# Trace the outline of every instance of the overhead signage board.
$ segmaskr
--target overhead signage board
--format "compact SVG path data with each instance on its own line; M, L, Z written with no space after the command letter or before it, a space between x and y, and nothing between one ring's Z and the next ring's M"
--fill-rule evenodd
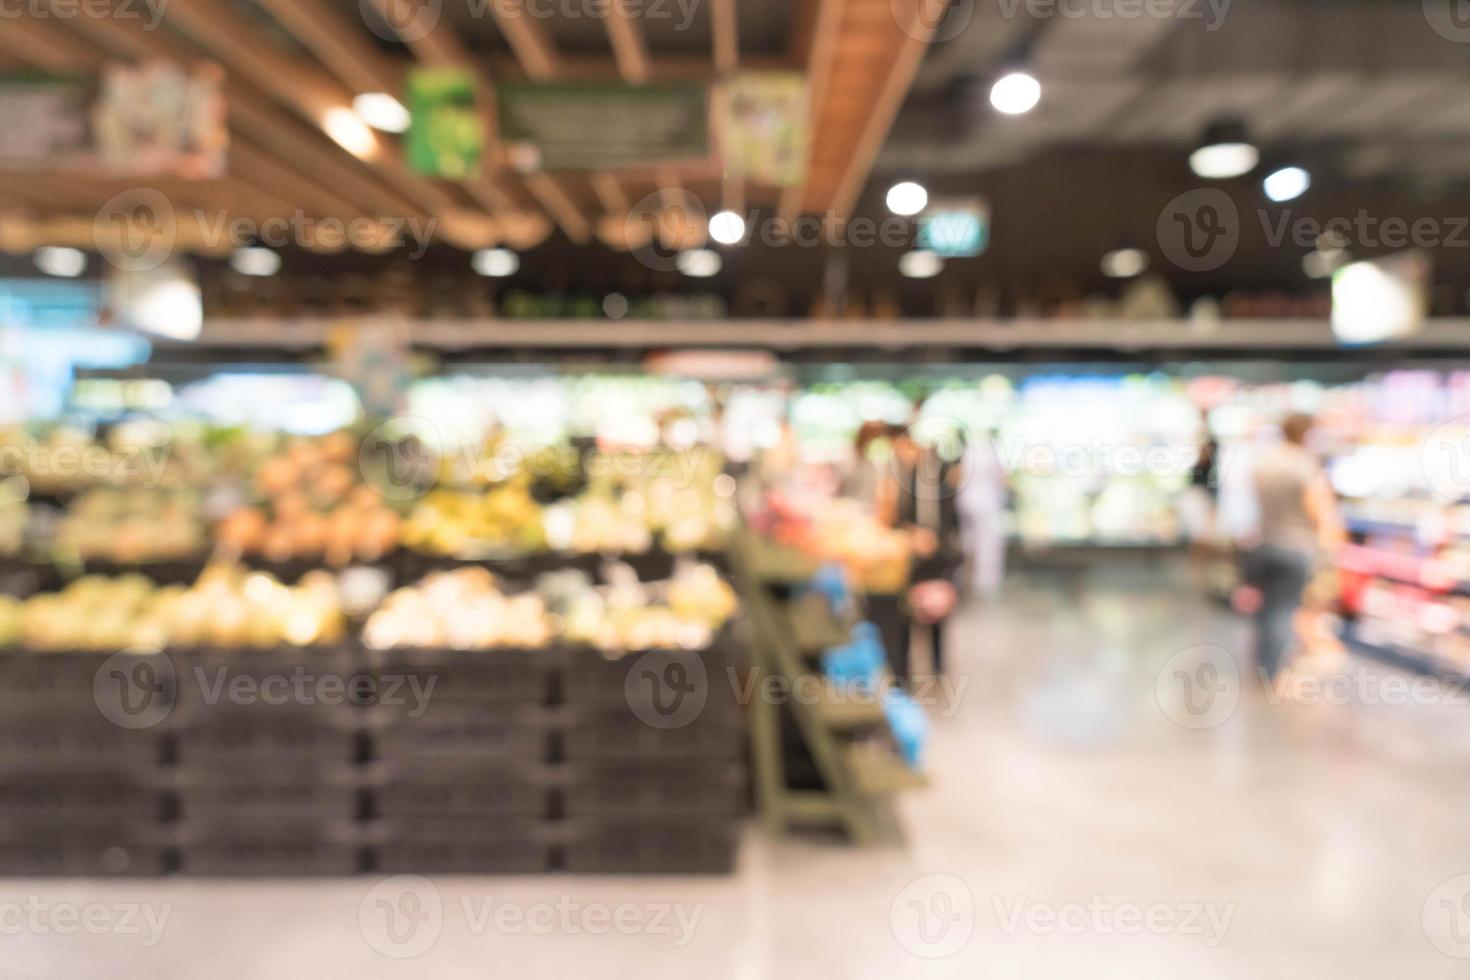
M513 153L531 147L541 169L571 171L630 168L704 159L709 155L708 93L701 83L678 83L635 86L569 82L565 83L502 82L496 88L501 136Z

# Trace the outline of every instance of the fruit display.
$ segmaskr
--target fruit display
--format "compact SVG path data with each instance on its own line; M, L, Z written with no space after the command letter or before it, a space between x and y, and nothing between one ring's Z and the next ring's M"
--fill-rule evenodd
M531 592L508 597L500 589L496 578L484 568L473 567L431 574L416 586L398 589L368 619L363 631L364 644L371 649L415 648L432 649L477 650L501 647L544 648L553 636L553 626L541 597Z
M798 505L791 499L778 493L770 495L766 512L754 524L773 544L807 555L814 564L830 561L840 563L852 577L855 587L865 592L890 594L901 591L908 583L913 551L913 537L903 530L888 527L876 519L859 502L842 499L826 499L821 506Z
M397 590L368 619L363 632L364 644L371 649L409 648L471 650L502 648L542 649L559 640L572 645L591 646L607 652L655 649L703 649L736 611L734 592L710 565L682 567L669 582L641 583L626 565L615 570L610 585L594 586L589 576L576 569L542 574L533 590L507 595L490 571L474 567L430 574L417 585Z
M94 489L85 492L71 502L55 532L52 545L58 555L88 562L102 560L123 564L176 559L199 555L207 550L206 534L198 494L183 492L163 492L132 489Z
M158 587L139 574L113 578L87 576L76 580L63 590L0 606L0 637L8 627L11 640L37 651L159 649L174 646L210 645L224 647L310 646L338 641L344 636L345 624L335 578L325 572L308 574L296 587L288 587L267 575L225 565L208 569L193 586Z
M540 551L547 546L541 508L531 496L523 481L507 482L483 492L449 489L434 490L417 502L401 529L403 546L428 554L462 557L474 557L502 552L521 553Z
M568 550L586 554L642 554L649 550L653 542L653 534L648 525L646 504L643 498L634 494L615 495L608 487L594 487L577 498L556 503L545 508L544 521L549 542L560 550Z
M235 508L216 527L216 540L221 546L236 553L259 556L278 562L315 557L336 568L356 560L375 561L394 550L399 542L402 519L374 489L361 482L356 467L357 441L345 433L336 433L319 440L292 440L281 452L265 460L255 475L254 488L262 503Z
M737 610L734 592L710 565L681 566L669 582L640 583L630 567L615 568L608 585L595 587L583 573L574 571L551 573L538 580L537 589L562 625L562 638L570 644L591 646L608 653L657 649L704 649L710 645L715 634Z
M24 546L26 533L29 523L29 512L24 499L24 486L22 481L7 480L0 482L0 557L13 557L19 554Z

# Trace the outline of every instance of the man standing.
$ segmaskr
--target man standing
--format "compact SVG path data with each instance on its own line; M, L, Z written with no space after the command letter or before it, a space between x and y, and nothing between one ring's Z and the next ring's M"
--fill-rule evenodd
M1255 664L1264 682L1276 679L1293 638L1293 619L1299 607L1319 548L1334 549L1339 526L1334 495L1316 459L1304 448L1314 420L1308 415L1292 414L1282 424L1282 443L1263 456L1256 465L1254 477L1259 506L1260 545L1248 555L1248 578L1261 594L1255 618Z

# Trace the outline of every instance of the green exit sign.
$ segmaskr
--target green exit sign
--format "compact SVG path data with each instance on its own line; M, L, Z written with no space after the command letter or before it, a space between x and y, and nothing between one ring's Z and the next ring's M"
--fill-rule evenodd
M919 218L918 247L933 251L942 257L957 258L978 256L987 249L989 238L989 210L982 205L970 204L956 207L942 205L931 208Z

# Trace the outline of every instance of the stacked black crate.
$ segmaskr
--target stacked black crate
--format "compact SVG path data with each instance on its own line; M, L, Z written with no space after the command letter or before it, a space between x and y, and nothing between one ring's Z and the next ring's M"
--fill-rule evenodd
M748 808L745 729L737 694L743 687L742 662L726 639L707 651L655 651L609 659L591 650L569 651L563 675L564 723L563 862L567 871L591 873L719 873L731 870L735 857L739 823Z
M558 715L553 704L561 657L553 650L500 649L487 651L394 650L371 655L380 698L372 713L369 766L374 868L393 873L536 873L554 869L556 848L554 756Z
M206 876L340 875L360 871L366 860L360 822L365 807L360 786L365 708L373 679L348 650L291 648L223 651L205 650L175 653L173 659L178 676L178 695L173 726L173 787L177 801L176 837L184 873Z
M158 656L0 650L0 872L9 875L155 875L168 870L172 855L164 826L168 794L162 789L167 736L174 693L170 662Z

